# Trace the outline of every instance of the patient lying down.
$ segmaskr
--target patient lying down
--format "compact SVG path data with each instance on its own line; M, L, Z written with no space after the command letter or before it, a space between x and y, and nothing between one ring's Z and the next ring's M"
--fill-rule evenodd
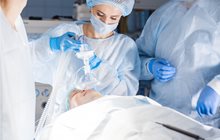
M142 96L117 96L113 95L107 96L103 96L99 93L93 90L74 90L69 96L69 110L61 115L54 121L52 125L45 127L42 133L38 136L37 140L58 140L63 139L68 140L73 138L77 140L86 140L96 131L102 130L102 126L105 126L110 118L111 114L118 111L138 106L149 104L149 99ZM64 131L66 136L60 135L59 134L63 134ZM55 130L59 129L58 133Z
M75 90L70 94L69 98L69 102L70 108L73 108L89 102L90 102L99 98L103 96L99 93L93 90Z
M160 139L167 140L173 139L178 140L193 140L190 137L177 133L162 126L154 122L159 122L168 123L176 126L180 126L184 129L195 133L196 134L200 134L206 138L212 137L219 137L220 135L219 130L214 129L205 129L203 125L197 122L192 120L177 112L168 108L163 107L157 103L146 97L142 96L103 96L93 90L81 90L83 91L76 90L69 96L70 110L64 113L57 118L54 122L50 130L41 137L40 140L62 140L60 139L69 140L145 140L147 139L152 140L156 140Z

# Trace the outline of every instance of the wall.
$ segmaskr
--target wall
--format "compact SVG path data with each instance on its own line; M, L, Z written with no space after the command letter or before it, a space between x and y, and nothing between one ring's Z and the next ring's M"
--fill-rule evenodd
M51 18L56 15L67 16L72 16L73 10L73 6L74 0L28 0L27 6L25 8L22 13L22 16L25 18L29 18L27 17L33 16L47 18Z
M137 9L153 10L157 9L159 7L163 4L169 1L170 0L136 0L136 3L134 8Z

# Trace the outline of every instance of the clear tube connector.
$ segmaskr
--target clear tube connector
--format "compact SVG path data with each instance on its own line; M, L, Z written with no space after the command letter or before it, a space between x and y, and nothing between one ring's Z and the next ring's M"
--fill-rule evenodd
M83 60L84 65L83 67L79 69L76 80L76 88L82 90L90 89L94 89L99 83L99 82L95 76L92 72L90 68L89 59L94 56L94 51L86 42L85 44L85 40L84 36L78 36L77 39L82 43L80 47L80 51L75 55L80 59ZM82 71L83 69L83 73Z

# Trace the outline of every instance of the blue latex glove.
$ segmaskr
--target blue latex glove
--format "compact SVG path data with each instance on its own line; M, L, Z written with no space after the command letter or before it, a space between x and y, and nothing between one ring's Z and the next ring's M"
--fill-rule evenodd
M76 37L75 33L71 32L67 32L61 36L57 37L54 37L50 38L50 46L51 50L55 52L71 50L75 52L75 53L78 52L79 52L80 47L81 43L80 41L75 39L75 35Z
M176 72L176 68L175 68L169 64L169 62L164 59L154 59L150 60L150 61L148 66L151 73L153 74L154 78L155 78L161 82L166 82L172 79L174 76Z
M90 68L91 70L95 69L99 67L102 61L102 60L95 55L95 52L94 54L89 60Z
M93 51L93 53L89 59L89 63L90 67L91 70L95 69L99 67L102 61L99 57L95 56L97 55L95 54L93 49L86 43L81 43L79 48L80 48L79 52L77 54L80 59L84 59L83 58L82 56L86 55L82 53L89 51Z
M196 109L200 116L204 115L208 115L211 116L215 114L217 110L218 105L220 100L220 95L218 95L215 91L215 90L208 86L206 86L202 91L198 100Z

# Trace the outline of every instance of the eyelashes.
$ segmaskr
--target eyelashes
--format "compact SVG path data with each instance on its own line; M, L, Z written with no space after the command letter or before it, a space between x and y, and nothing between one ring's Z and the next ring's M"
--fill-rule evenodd
M106 18L106 15L105 14L100 12L99 10L97 13L96 11L96 15L100 17L101 18ZM117 21L118 20L117 17L112 16L112 17L109 18L113 21Z

